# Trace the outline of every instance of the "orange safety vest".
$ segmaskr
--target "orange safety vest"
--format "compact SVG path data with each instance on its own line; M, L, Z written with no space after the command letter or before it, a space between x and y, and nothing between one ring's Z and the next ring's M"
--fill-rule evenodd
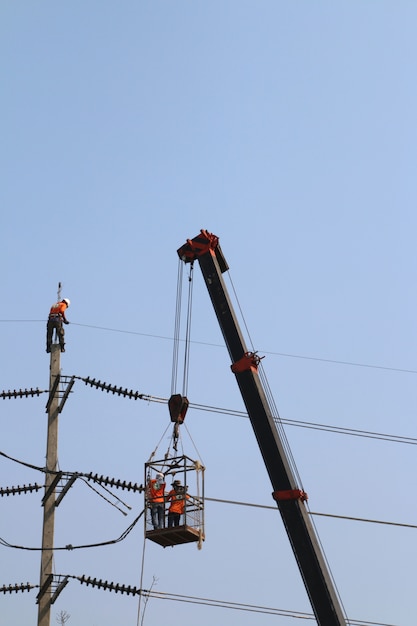
M65 319L65 312L67 308L67 307L66 303L62 302L57 302L51 307L50 311L50 315L60 315L64 317Z
M150 502L157 503L161 503L165 501L164 495L165 487L165 483L159 483L156 478L149 481L148 490L148 497ZM160 485L157 488L156 485Z
M171 501L169 509L169 513L174 513L183 514L185 506L185 499L189 499L191 497L187 494L183 493L179 493L173 490L168 493L167 499Z

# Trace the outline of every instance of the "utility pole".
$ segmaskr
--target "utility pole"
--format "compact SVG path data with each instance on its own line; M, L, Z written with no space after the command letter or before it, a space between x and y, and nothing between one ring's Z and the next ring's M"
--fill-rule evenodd
M38 596L38 626L50 626L50 619L52 592L55 507L56 476L52 472L57 472L58 456L58 429L60 358L61 352L59 344L52 344L50 358L50 372L48 410L48 425L46 458L45 493L43 501L44 512L43 523L42 550L40 576L40 590Z

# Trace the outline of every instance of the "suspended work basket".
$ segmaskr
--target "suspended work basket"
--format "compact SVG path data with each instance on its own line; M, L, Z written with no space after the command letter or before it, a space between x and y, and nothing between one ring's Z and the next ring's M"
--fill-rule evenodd
M145 463L145 537L164 547L193 542L197 542L200 549L205 538L204 531L204 466L199 462L185 455Z

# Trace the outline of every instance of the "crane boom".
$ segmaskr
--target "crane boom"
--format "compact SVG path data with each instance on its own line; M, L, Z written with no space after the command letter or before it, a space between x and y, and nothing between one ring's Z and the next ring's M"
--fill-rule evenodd
M306 495L298 486L283 444L279 434L263 387L258 374L259 357L247 349L221 273L229 269L220 247L217 237L203 229L198 236L186 242L177 252L181 260L188 264L198 260L232 363L231 368L235 376L263 458L273 489L273 497L276 501L300 571L303 581L319 626L346 626L346 620L317 538L305 505Z

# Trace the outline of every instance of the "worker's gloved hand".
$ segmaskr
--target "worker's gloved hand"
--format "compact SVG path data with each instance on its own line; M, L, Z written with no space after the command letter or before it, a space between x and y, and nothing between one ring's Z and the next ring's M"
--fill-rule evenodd
M71 323L67 320L64 320L65 325L66 324L67 324Z

